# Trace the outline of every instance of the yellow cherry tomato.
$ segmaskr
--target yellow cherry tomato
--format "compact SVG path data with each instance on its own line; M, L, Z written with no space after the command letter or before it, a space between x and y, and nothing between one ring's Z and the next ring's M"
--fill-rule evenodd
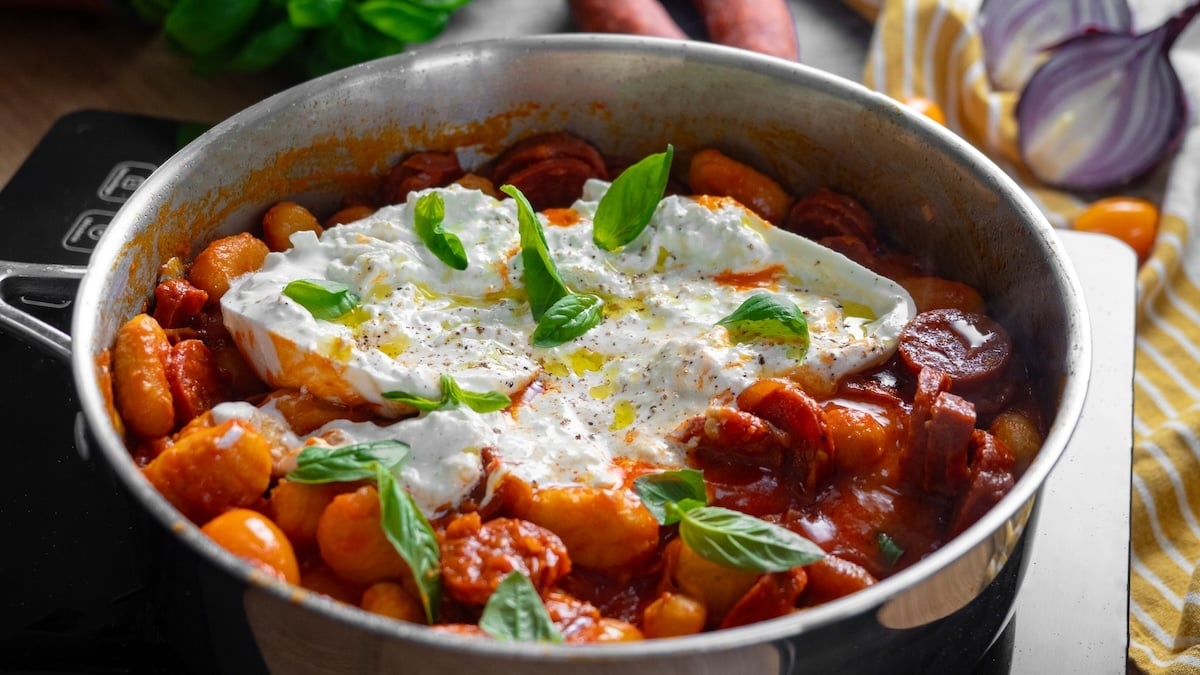
M1131 246L1138 255L1139 261L1143 261L1148 257L1155 240L1159 218L1159 212L1155 204L1146 199L1130 197L1108 197L1094 202L1078 215L1074 223L1074 229L1081 231L1102 233L1116 237Z
M250 509L234 508L210 520L200 530L232 553L245 559L258 568L289 583L296 584L300 581L299 566L292 546L284 533L267 517Z
M912 97L905 100L904 103L915 111L920 113L939 124L944 126L946 122L945 114L939 104L930 99L922 97Z

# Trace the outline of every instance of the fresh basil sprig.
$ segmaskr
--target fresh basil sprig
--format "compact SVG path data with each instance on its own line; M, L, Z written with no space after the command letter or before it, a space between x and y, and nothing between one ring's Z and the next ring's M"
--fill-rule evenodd
M673 146L668 144L666 151L648 156L627 168L615 179L599 202L594 217L593 241L599 248L609 251L619 249L635 239L646 227L663 197L670 174L674 151Z
M391 440L380 440L332 448L316 445L307 446L297 455L296 468L287 474L288 481L304 483L348 482L373 478L376 474L376 465L391 471L397 470L409 456L410 446L403 442Z
M297 458L297 468L285 475L286 480L304 483L342 482L374 479L380 501L382 528L388 540L412 571L428 621L434 623L441 598L440 551L433 528L410 496L400 485L395 477L409 453L409 445L398 441L376 441L330 449L314 445L303 448Z
M477 413L495 412L508 407L512 402L510 397L500 391L473 392L462 389L450 374L442 374L439 381L442 392L441 398L436 400L401 391L382 392L382 396L386 399L406 404L423 411L437 410L465 405Z
M443 32L452 14L471 0L129 0L128 5L143 21L161 25L168 41L192 60L197 71L210 75L224 70L256 72L276 67L304 79L363 61L401 52L410 43L426 42Z
M538 326L533 336L534 346L551 347L575 339L600 323L603 317L603 300L597 296L573 293L564 283L550 254L541 223L526 197L514 185L506 184L499 189L512 197L516 203L525 288L530 303L531 313Z
M322 279L302 279L289 282L283 289L283 295L295 301L311 313L316 319L334 321L352 310L359 304L359 297L344 284Z
M720 320L716 324L727 328L735 341L750 341L758 339L779 340L800 343L807 347L809 336L807 322L801 310L792 302L767 293L760 293L751 296L740 305L734 312Z
M377 465L376 478L381 510L381 523L388 540L409 566L418 589L428 622L433 624L441 602L442 586L440 571L440 547L432 527L409 493L402 488L392 473Z
M680 538L700 556L724 566L751 572L776 572L810 564L824 557L824 552L816 544L788 529L734 510L708 505L701 472L689 469L642 475L634 480L634 490L662 526L678 522Z
M434 192L421 196L416 202L414 208L414 227L419 238L436 257L448 266L459 271L467 269L468 261L462 242L455 234L445 231L442 226L445 215L444 201L440 194Z
M561 643L565 639L551 619L536 589L526 575L516 570L508 574L500 583L489 598L478 623L482 630L496 639L512 641L535 641Z

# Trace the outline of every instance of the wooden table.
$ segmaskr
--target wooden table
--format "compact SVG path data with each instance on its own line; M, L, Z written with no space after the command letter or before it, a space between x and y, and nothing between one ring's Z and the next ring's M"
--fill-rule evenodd
M225 73L208 79L192 73L189 60L172 51L158 28L140 25L130 19L92 12L55 9L53 5L86 3L98 0L0 0L0 187L6 184L54 121L66 113L82 109L102 109L213 124L290 84L279 77ZM860 75L871 25L838 0L795 0L791 1L804 63L854 79ZM527 34L563 32L573 30L566 3L560 0L476 0L456 13L439 41L457 41ZM673 11L688 4L682 0L662 0ZM690 32L698 32L694 21L683 25Z
M192 74L189 61L170 50L158 30L117 17L76 11L4 6L0 2L0 186L6 184L43 135L60 116L76 110L94 108L214 123L286 86L286 82L268 76L224 75L209 79Z

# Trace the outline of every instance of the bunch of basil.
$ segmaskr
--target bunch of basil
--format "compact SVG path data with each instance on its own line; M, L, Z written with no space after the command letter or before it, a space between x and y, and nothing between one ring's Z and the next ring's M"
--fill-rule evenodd
M471 0L126 0L140 18L162 27L171 44L192 58L197 72L212 75L223 71L256 72L275 69L294 77L311 77L371 59L398 53L408 44L427 42L443 32L452 14Z

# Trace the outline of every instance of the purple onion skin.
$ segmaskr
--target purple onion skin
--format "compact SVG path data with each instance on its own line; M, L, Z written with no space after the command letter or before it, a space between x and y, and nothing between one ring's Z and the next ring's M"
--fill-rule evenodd
M984 61L989 76L996 88L1018 92L1038 65L1044 51L1069 38L1089 30L1105 30L1115 33L1132 32L1132 16L1126 0L983 0L977 19L984 48Z
M1030 78L1020 95L1016 109L1019 149L1026 164L1039 180L1050 186L1076 191L1099 192L1126 185L1148 174L1177 148L1189 114L1187 97L1168 57L1169 49L1190 20L1200 13L1199 3L1184 10L1154 30L1136 36L1095 30L1062 42Z

